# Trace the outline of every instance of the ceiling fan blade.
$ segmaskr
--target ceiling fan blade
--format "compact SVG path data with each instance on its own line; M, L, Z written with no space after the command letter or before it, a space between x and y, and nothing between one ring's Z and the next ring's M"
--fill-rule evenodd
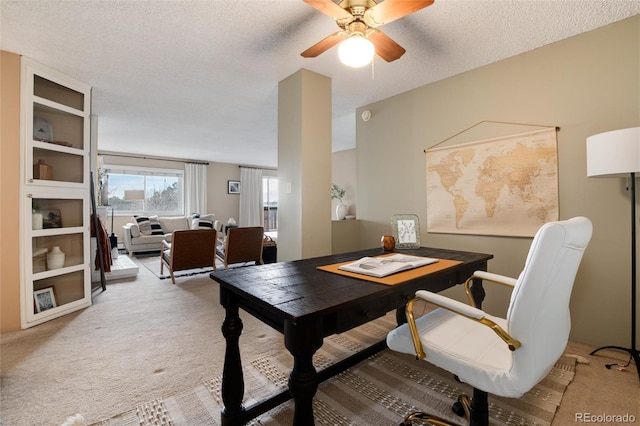
M339 31L330 35L324 39L320 41L301 53L301 56L308 58L316 57L337 44L344 40L343 31Z
M331 17L337 21L337 20L353 18L353 16L349 12L338 5L331 0L302 0L306 3L315 8L321 12Z
M370 21L372 26L377 26L388 23L413 13L434 3L434 0L384 0L368 10L367 9L368 21Z
M374 45L376 54L388 62L391 62L400 58L406 51L405 49L385 34L379 31L375 31L370 34L368 38Z

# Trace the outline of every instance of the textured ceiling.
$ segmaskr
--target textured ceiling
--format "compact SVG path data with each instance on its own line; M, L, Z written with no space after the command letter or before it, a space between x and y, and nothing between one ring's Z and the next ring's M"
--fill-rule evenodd
M578 0L438 0L431 6L381 28L408 51L401 59L389 64L377 58L373 68L350 69L338 63L336 47L313 59L303 59L299 53L338 29L333 20L299 0L125 1L62 1L48 0L20 1L0 0L1 49L18 53L93 85L93 113L99 116L98 133L99 150L175 158L203 160L270 167L277 167L277 83L303 67L332 78L333 128L333 151L355 147L355 108L493 62L560 40L640 13L640 0L606 1Z

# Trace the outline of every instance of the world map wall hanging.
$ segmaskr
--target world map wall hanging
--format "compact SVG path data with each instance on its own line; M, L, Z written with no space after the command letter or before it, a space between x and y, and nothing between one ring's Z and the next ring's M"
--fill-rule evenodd
M543 223L559 220L557 139L555 127L452 146L426 149L427 232L485 235L532 237Z

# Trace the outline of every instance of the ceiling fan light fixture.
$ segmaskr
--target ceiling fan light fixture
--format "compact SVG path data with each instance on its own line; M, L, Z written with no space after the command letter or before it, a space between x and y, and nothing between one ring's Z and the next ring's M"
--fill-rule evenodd
M366 38L360 35L353 35L340 43L338 50L338 55L341 62L345 65L350 67L357 68L367 65L371 62L375 53L375 48L372 42Z

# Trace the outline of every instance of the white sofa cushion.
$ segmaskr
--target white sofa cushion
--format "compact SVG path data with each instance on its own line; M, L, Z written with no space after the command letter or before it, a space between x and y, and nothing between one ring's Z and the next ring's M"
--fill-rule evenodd
M165 235L141 235L140 237L132 238L132 244L135 248L135 246L140 246L145 245L143 246L153 245L154 249L157 245L157 249L160 250L162 241L165 240Z
M177 230L186 230L190 229L190 225L189 220L186 216L181 216L177 217L160 217L159 220L162 230L164 234L170 234Z
M214 214L209 214L205 215L193 214L192 219L191 229L213 229L213 225L215 216Z
M136 238L140 236L140 229L137 223L130 223L130 228L131 237Z

